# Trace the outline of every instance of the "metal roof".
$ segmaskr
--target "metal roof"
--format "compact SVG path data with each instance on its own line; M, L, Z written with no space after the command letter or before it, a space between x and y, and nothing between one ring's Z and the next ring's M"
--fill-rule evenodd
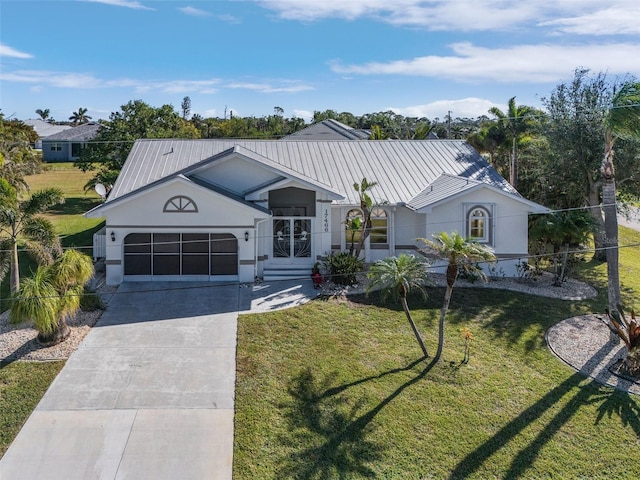
M503 192L524 200L468 143L458 140L316 141L256 140L214 139L210 140L146 139L136 141L105 205L119 198L176 175L198 171L220 158L220 154L237 155L244 153L245 157L257 161L265 159L264 166L272 169L281 166L283 175L302 180L342 195L345 199L333 201L339 204L356 205L360 202L352 185L366 178L379 184L370 191L375 201L385 201L391 204L406 204L414 209L432 202L427 190L433 184L439 195L455 194L468 179L492 186ZM443 178L434 182L444 174L464 178L464 182Z
M328 119L313 124L303 129L282 138L285 140L367 140L370 136L370 131L362 129L355 129L334 119Z
M102 126L97 123L91 122L62 131L41 139L46 142L51 141L87 141L92 139L98 132Z
M40 119L26 119L23 123L32 127L36 132L40 138L46 137L55 134L73 128L68 125L55 125Z

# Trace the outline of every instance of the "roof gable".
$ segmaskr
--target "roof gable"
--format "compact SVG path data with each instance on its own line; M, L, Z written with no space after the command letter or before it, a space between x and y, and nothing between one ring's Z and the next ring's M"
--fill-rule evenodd
M100 124L94 122L67 129L41 139L45 142L52 141L87 141L92 139L102 127Z
M283 138L283 140L367 140L370 136L370 131L362 129L355 129L334 119L327 119L309 126L303 129L293 133Z

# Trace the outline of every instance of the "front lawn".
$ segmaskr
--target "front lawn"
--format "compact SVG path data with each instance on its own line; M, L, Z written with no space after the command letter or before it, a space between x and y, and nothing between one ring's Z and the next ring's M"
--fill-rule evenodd
M603 311L606 301L605 265L589 262L580 267L600 289L599 297L590 301L570 302L505 291L470 289L454 289L442 361L433 367L428 361L419 362L420 351L400 306L381 305L376 298L355 298L350 301L315 301L300 307L273 313L239 317L234 466L234 478L409 478L640 478L640 464L632 458L640 443L640 399L591 382L558 360L547 348L543 336L548 327L569 316ZM433 288L427 302L412 298L411 307L432 355L436 349L437 321L444 290ZM621 249L622 280L628 305L639 288L638 247ZM461 365L465 343L460 330L466 327L473 333L470 363ZM640 244L639 233L621 228L621 245Z

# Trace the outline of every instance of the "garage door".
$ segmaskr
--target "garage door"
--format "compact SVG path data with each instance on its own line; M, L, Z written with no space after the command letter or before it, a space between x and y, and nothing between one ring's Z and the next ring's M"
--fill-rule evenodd
M238 275L238 269L237 238L231 234L183 233L131 233L124 238L124 275L133 275L157 276L166 275L179 276L188 275L208 276L223 275Z

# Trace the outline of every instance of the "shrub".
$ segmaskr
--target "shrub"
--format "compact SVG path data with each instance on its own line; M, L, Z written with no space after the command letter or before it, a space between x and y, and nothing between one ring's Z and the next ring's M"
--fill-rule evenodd
M363 270L364 260L351 255L347 252L341 252L339 253L333 253L328 256L326 261L327 267L326 269L329 273L331 279L334 283L347 286L352 285L356 282L356 275Z
M86 312L98 310L105 310L106 306L100 297L97 293L85 287L83 294L80 299L80 306L81 310Z

